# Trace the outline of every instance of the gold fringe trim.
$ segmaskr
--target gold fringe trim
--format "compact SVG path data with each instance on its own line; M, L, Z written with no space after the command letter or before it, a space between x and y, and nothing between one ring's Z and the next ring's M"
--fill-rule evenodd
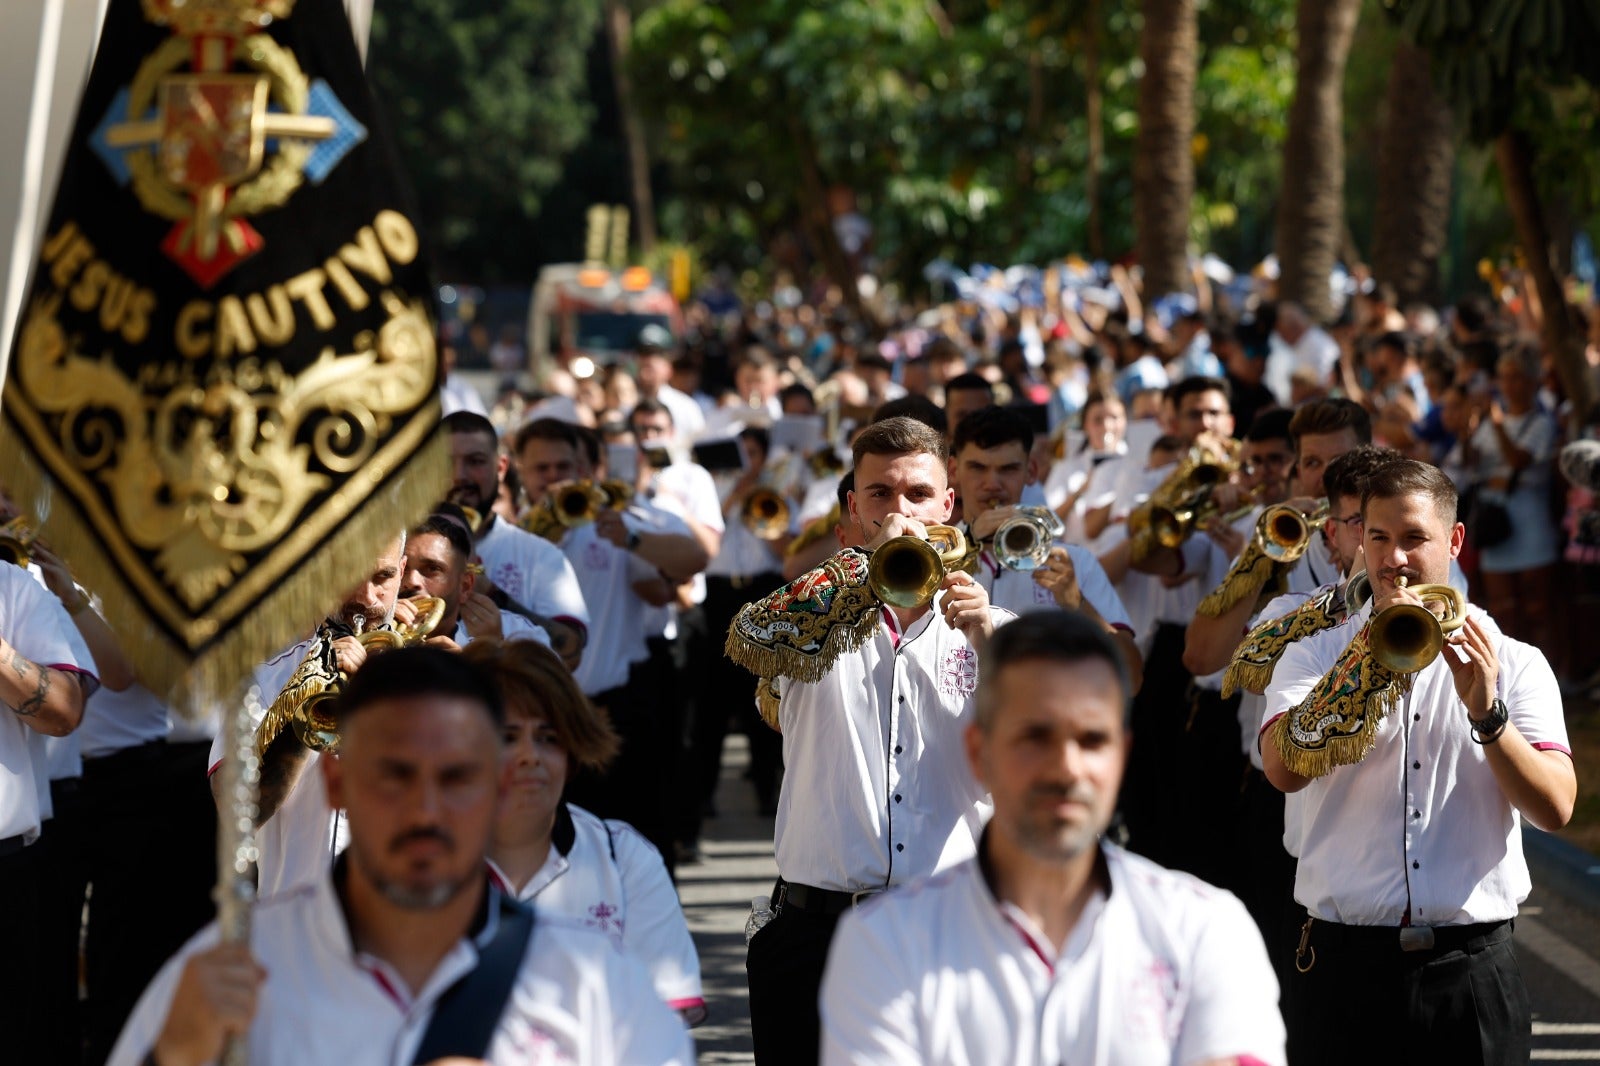
M142 683L183 717L201 718L232 693L267 657L308 632L371 567L379 552L444 498L449 488L449 441L437 430L381 488L372 494L288 578L259 599L223 636L195 651L185 649L149 620L148 608L123 571L94 536L77 505L38 465L8 420L0 419L0 478L18 509L38 521L41 534L70 566L76 579L95 595ZM416 417L438 419L436 399Z
M740 620L760 608L755 604L746 604L730 628L724 649L725 654L734 662L762 678L788 677L803 683L817 683L827 676L838 659L857 650L872 639L879 625L878 603L873 597L866 610L853 620L840 618L829 627L820 649L814 654L806 654L782 644L761 644L742 635L737 628Z
M1246 599L1255 597L1272 577L1274 563L1262 550L1257 540L1252 537L1221 583L1202 600L1197 609L1197 615L1212 618L1220 617Z
M1275 745L1287 770L1308 779L1324 776L1339 766L1359 764L1373 750L1379 728L1385 716L1395 709L1410 691L1415 674L1396 676L1369 656L1366 627L1362 628L1335 666L1322 679L1302 703L1272 723L1267 738ZM1303 721L1305 730L1316 734L1307 742L1296 736L1294 723Z
M1244 690L1257 693L1264 692L1270 683L1276 663L1269 664L1247 663L1236 658L1230 662L1223 676L1222 693L1223 698L1230 698L1236 691Z

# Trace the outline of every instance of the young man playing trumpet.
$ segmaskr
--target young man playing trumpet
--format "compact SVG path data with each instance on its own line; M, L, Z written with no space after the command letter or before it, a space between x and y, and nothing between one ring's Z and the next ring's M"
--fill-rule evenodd
M1044 559L1031 569L1007 565L995 535L1010 522L1026 515L1018 506L1028 475L1028 457L1035 437L1025 417L1016 410L991 405L968 414L953 433L950 459L951 485L966 504L966 537L981 547L974 575L995 604L1019 615L1054 607L1079 611L1109 631L1128 663L1135 691L1142 675L1142 662L1126 610L1095 556L1086 548L1061 542L1052 523L1042 522L1034 532L1044 534L1050 545Z
M1576 780L1555 677L1540 651L1503 635L1482 610L1462 603L1445 614L1451 630L1414 621L1411 628L1443 643L1430 662L1426 646L1379 622L1386 612L1437 608L1447 597L1419 586L1443 584L1464 540L1454 485L1435 467L1406 459L1384 467L1369 480L1362 499L1363 544L1373 599L1341 625L1297 642L1285 652L1274 673L1261 730L1266 775L1280 790L1300 794L1300 852L1294 896L1308 911L1285 1000L1291 1060L1311 1064L1416 1057L1455 1062L1522 1061L1530 1054L1530 1009L1511 941L1511 920L1531 887L1520 835L1520 820L1554 831L1569 821L1576 796ZM1392 654L1413 651L1424 665L1381 665Z
M959 568L942 573L932 598L908 607L891 607L867 587L868 558L883 550L916 557L909 540L928 540L930 527L948 522L954 503L942 434L913 419L898 416L870 426L853 443L856 487L848 499L848 518L865 549L846 549L776 593L741 610L729 633L728 653L764 678L776 678L776 708L766 699L765 708L782 731L786 771L779 798L774 845L780 876L772 903L775 916L751 940L747 964L755 1053L760 1063L816 1063L819 1051L818 990L838 918L863 898L971 857L988 807L982 789L965 770L962 733L972 715L978 668L976 645L1012 615L991 606L982 584Z

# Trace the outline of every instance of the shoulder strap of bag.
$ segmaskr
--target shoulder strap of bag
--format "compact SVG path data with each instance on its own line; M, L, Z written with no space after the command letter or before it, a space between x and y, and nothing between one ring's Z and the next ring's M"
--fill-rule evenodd
M534 926L534 910L505 893L499 893L498 931L491 941L480 950L478 966L451 985L440 997L412 1063L421 1066L444 1057L459 1056L471 1059L485 1059L526 953Z

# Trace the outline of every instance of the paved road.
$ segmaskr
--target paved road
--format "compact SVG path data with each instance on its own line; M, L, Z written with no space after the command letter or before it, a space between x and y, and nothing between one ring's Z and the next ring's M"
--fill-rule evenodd
M718 800L719 817L707 822L701 863L679 868L679 891L699 953L711 1017L695 1034L701 1064L752 1063L744 957L743 929L753 896L769 894L776 874L771 848L772 819L757 816L754 793L742 776L746 758L745 738L730 735ZM1529 849L1535 887L1517 922L1516 939L1519 959L1532 999L1534 1023L1534 1061L1600 1061L1600 906L1600 891L1587 892L1587 906L1559 893L1569 887L1540 864L1538 853ZM1599 858L1592 873L1600 875Z

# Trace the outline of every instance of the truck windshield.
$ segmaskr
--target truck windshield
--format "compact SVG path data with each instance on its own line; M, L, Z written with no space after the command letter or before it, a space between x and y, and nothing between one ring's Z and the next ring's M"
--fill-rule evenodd
M590 353L623 353L632 351L641 332L647 325L655 324L671 330L669 316L657 314L603 312L579 312L574 315L572 342L577 350Z

